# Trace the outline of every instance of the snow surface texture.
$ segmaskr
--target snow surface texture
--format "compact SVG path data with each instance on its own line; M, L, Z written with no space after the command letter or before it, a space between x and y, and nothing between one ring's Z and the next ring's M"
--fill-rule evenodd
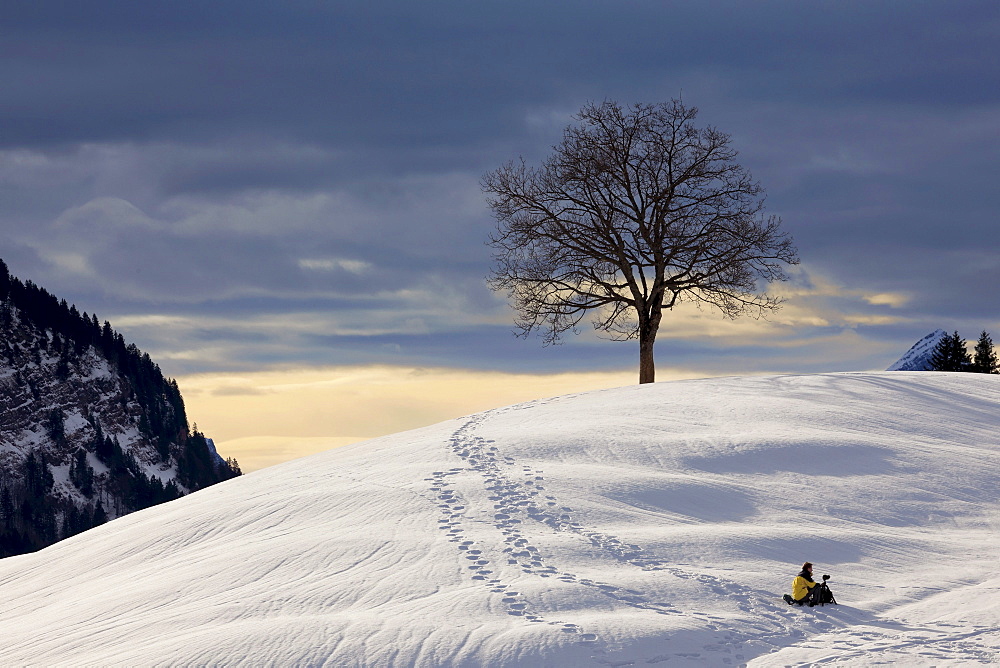
M906 372L711 379L629 387L526 403L378 439L275 466L119 519L38 552L0 561L0 665L547 666L655 665L772 666L813 664L984 665L1000 658L1000 537L1000 376ZM815 561L817 575L828 572L840 606L789 608L781 599L803 560Z
M889 367L886 371L923 371L931 369L931 357L936 346L947 334L943 329L937 329L916 342L902 357Z

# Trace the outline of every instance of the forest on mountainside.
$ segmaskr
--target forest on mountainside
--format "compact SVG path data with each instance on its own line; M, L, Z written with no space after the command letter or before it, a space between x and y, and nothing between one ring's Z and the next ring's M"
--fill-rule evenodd
M80 310L31 282L16 279L0 259L0 471L0 557L33 551L118 517L240 475L236 459L222 460L204 435L190 428L177 382L165 377L155 362L113 329L110 323Z

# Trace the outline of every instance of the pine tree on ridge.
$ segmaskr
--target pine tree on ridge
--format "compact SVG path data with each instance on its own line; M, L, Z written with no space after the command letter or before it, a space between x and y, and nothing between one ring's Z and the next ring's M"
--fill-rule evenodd
M1000 363L996 354L991 337L987 331L983 330L975 347L971 370L978 373L996 374L1000 372Z
M972 364L972 359L967 349L965 341L956 330L953 334L944 336L934 349L930 358L931 370L936 371L963 372L969 371Z

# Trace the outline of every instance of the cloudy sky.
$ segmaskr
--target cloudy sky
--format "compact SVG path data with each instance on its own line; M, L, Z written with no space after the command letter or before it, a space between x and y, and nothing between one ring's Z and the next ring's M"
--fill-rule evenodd
M997 236L1000 128L1000 4L989 1L681 2L658 0L453 2L329 1L43 1L5 5L0 43L0 252L14 275L31 280L113 325L181 382L192 421L253 468L314 449L419 425L524 398L634 382L638 345L605 341L586 331L555 348L512 337L512 312L484 286L491 259L484 242L494 226L479 185L482 174L515 157L543 160L576 110L588 101L657 102L679 96L700 110L698 122L730 133L741 160L768 191L768 209L795 239L803 263L778 290L789 301L770 321L729 322L710 312L684 311L665 316L657 346L658 379L770 372L815 372L884 369L922 335L940 326L974 339L983 327L1000 333L1000 259Z

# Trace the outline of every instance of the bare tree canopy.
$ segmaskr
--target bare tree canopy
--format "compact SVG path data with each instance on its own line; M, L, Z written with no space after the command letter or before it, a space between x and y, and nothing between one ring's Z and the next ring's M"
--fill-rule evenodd
M799 262L792 240L780 230L781 219L764 214L764 190L738 162L728 135L711 127L699 128L692 124L698 110L674 99L669 103L631 105L628 109L613 101L587 105L579 112L550 157L538 168L512 161L485 176L482 183L498 225L490 240L495 263L489 279L492 289L506 291L518 315L516 322L520 336L537 329L550 344L590 315L596 328L619 340L640 340L640 383L654 381L653 347L663 312L686 300L713 305L730 319L745 314L760 317L778 308L781 300L760 290L760 284L786 280L782 266Z

